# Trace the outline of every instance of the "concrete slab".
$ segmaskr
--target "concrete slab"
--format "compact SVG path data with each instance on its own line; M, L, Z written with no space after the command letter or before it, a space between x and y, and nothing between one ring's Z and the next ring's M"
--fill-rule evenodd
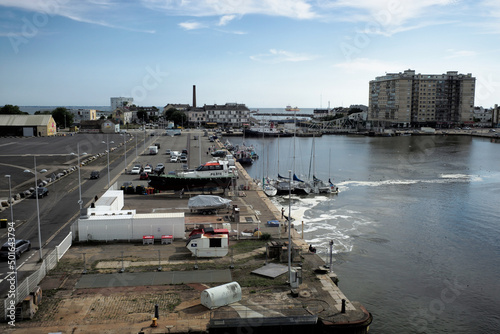
M114 287L137 286L167 285L171 284L194 283L227 283L232 281L231 271L228 269L223 270L211 270L189 271L152 272L134 273L124 273L102 274L83 275L77 283L75 288L95 288Z
M272 263L270 263L266 265L251 272L255 274L267 277L273 278L273 279L283 274L288 272L288 266Z

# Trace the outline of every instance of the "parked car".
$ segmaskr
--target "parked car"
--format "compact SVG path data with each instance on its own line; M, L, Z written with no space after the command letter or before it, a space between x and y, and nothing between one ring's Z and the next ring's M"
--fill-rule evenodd
M171 153L171 149L166 149L166 150L165 154L168 155L172 154Z
M0 248L0 257L5 258L9 257L9 253L15 253L16 260L17 259L19 259L22 253L29 251L31 248L31 244L29 240L19 239L15 241L15 247L7 242Z
M153 172L158 175L163 174L165 169L165 168L164 164L160 163L158 163Z
M31 195L31 198L36 198L36 194L38 193L38 198L43 198L43 197L48 195L49 191L46 187L40 187L39 186L38 191L34 191Z
M149 176L147 172L142 172L140 175L140 180L148 180L149 178Z
M187 149L183 149L182 152L182 154L186 154L187 155L188 154L188 150Z
M226 156L226 151L222 150L217 150L213 152L210 154L214 157L222 157L222 158Z
M188 159L187 161L187 156L183 155L181 155L180 160L181 163L187 163Z
M90 175L90 179L98 179L100 176L100 172L96 170L92 171Z
M142 169L140 165L136 165L131 169L130 174L135 174L137 175L141 173L142 171Z
M148 164L144 167L144 172L148 173L148 174L152 172L152 166Z
M178 160L178 159L177 155L172 155L170 159L170 162L176 163Z

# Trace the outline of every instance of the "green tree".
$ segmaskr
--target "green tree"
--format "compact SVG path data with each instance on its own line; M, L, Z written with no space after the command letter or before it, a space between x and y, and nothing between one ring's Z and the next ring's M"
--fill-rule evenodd
M72 124L74 119L74 115L67 110L67 109L63 107L59 107L55 109L51 113L57 125L57 127L63 127L68 126Z
M11 104L7 104L0 108L0 114L23 114L27 115L29 113L25 112L22 112L19 108L18 106L10 105Z
M139 122L145 121L147 123L149 119L148 118L148 113L146 111L142 110L138 110L137 113L137 118L141 121Z
M46 114L51 115L52 113L53 112L46 110L42 111L38 110L39 111L35 111L34 115L48 115Z
M178 111L176 108L169 108L169 109L165 111L164 118L167 120L172 120L172 114L173 114Z
M169 120L174 122L177 126L182 125L187 126L188 122L188 119L185 113L181 111L177 111L176 109L176 111L172 113L169 119Z

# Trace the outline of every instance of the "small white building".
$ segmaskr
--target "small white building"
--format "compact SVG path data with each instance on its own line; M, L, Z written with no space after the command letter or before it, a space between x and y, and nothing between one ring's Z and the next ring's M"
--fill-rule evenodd
M95 204L95 208L88 208L86 216L83 216L78 219L77 227L78 237L79 241L138 241L142 240L144 236L153 236L159 243L163 235L171 235L175 238L185 238L185 234L184 213L159 213L137 214L135 210L123 210L124 200L122 190L108 190Z

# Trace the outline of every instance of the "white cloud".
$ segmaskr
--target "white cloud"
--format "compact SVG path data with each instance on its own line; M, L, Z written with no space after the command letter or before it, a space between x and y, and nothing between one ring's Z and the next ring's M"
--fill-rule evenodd
M467 57L476 56L478 53L475 51L467 50L463 50L447 49L449 50L445 50L450 54L443 58L447 59L463 57Z
M269 63L294 62L309 61L319 57L312 55L295 53L283 50L270 49L268 53L250 56L251 60Z
M317 15L313 10L309 0L220 0L216 1L212 0L196 0L196 4L188 0L142 0L143 5L154 10L160 10L164 12L168 15L178 15L202 17L211 16L242 15L260 14L263 15L288 17L298 19L308 19L315 18Z
M206 27L205 25L199 22L189 21L191 22L186 22L178 23L180 24L178 25L187 30L192 30L201 29Z
M224 26L226 25L235 18L236 18L236 15L225 15L221 17L218 24L220 26Z
M52 16L61 16L75 21L117 29L139 32L150 33L155 33L154 30L141 29L122 25L125 20L114 20L118 23L113 23L112 15L123 11L123 4L114 0L90 0L85 2L77 0L69 0L59 1L55 0L51 1L27 0L23 1L9 0L0 0L0 6L16 8L45 15L50 19Z
M337 15L339 20L343 20L351 22L364 22L365 26L361 29L366 33L390 36L397 33L433 25L450 23L450 20L443 21L443 13L448 13L454 9L450 6L458 3L458 1L450 0L422 0L418 1L410 0L401 0L397 1L383 0L359 0L355 1L347 0L339 0L331 2L319 2L319 6L327 11L331 11L331 15L340 11L341 14Z

